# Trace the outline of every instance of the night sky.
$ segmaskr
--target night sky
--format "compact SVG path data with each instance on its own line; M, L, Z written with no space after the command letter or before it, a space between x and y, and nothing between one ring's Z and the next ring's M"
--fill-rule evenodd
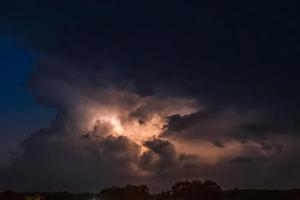
M295 188L300 186L300 137L300 118L299 19L295 5L281 2L277 4L215 1L113 1L79 0L67 1L33 0L23 1L0 2L0 190L11 188L21 191L47 190L94 191L102 187L126 184L148 184L153 191L160 191L174 181L190 179L212 179L227 188Z

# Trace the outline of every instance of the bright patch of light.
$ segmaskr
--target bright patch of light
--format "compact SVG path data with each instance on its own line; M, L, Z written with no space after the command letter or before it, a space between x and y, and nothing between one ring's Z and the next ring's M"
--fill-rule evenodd
M94 125L101 124L108 125L110 129L109 133L114 136L122 136L126 137L139 144L142 144L144 140L145 141L154 137L157 137L162 132L164 127L166 124L166 119L162 118L161 116L157 115L154 114L151 118L145 121L140 120L131 118L126 119L122 120L116 115L104 115L98 114L93 121L93 123L91 123L91 127L96 126Z

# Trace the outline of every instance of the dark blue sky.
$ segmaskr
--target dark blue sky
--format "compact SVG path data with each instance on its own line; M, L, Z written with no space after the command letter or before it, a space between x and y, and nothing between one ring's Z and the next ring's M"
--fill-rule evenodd
M1 129L0 138L0 164L8 158L9 151L17 147L17 144L21 142L24 138L29 135L35 130L46 126L53 114L53 111L37 104L26 87L26 80L35 61L38 61L38 55L25 47L19 42L13 38L1 37L0 40L0 87L1 94L0 101L0 131Z

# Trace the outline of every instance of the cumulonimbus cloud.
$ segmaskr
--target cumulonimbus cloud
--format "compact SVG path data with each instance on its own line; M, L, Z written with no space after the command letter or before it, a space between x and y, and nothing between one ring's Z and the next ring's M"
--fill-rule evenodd
M238 12L235 6L215 6L198 1L201 5L178 3L163 3L150 5L131 3L122 5L99 1L82 6L82 1L73 0L71 6L67 1L55 3L46 0L40 3L33 1L14 3L6 2L7 12L1 13L1 32L12 35L22 40L41 55L41 62L34 69L27 84L39 103L57 109L57 115L48 128L36 132L23 142L19 154L13 157L9 166L0 170L0 189L12 188L22 190L61 190L90 191L109 185L131 183L145 183L156 189L161 189L172 182L181 179L204 178L217 180L226 187L236 186L245 187L293 187L299 184L298 169L300 164L295 158L299 157L299 96L297 87L299 80L294 65L299 59L281 51L275 52L273 48L264 48L280 43L269 40L270 31L260 24L267 10L263 10L257 21L241 27L240 22L248 22L248 10L239 12L239 18L230 15ZM283 25L271 33L296 39L285 34L291 23L274 23ZM238 40L220 47L232 34L247 38L244 43ZM273 65L274 59L289 58L293 65ZM253 25L264 28L253 35ZM261 66L262 60L269 65ZM187 16L184 8L189 11ZM268 56L267 52L274 52Z

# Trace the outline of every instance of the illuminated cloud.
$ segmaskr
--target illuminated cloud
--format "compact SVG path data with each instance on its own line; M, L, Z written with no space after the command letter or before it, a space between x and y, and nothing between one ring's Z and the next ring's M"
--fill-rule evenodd
M146 183L155 191L161 190L172 182L183 179L214 179L229 187L238 184L249 186L254 186L254 179L243 181L238 177L248 170L252 170L260 174L270 174L265 167L279 162L277 157L286 156L285 159L290 159L295 145L291 136L279 133L272 134L273 128L260 128L270 126L265 121L264 112L260 110L244 111L231 107L212 108L208 105L201 104L197 99L189 97L154 91L148 95L140 95L132 89L132 82L120 87L113 82L100 75L98 70L91 72L78 67L55 62L55 65L43 65L34 71L30 81L30 86L39 101L56 108L58 112L50 127L35 133L22 143L22 151L11 161L11 165L1 170L1 188L15 188L21 190L53 190L94 191L101 187L130 183L135 184ZM106 84L103 85L94 84L93 78ZM276 173L279 169L273 167L270 173ZM230 177L237 180L232 183ZM273 182L265 182L267 186Z
M7 1L4 16L1 28L6 28L5 32L19 38L40 54L40 60L33 69L27 85L39 103L54 108L58 113L49 126L33 134L23 142L19 154L13 157L9 166L0 170L0 189L96 191L101 187L131 183L149 184L155 190L163 189L172 182L183 179L212 179L227 187L299 187L299 133L300 129L299 88L299 77L295 66L299 61L296 48L288 52L285 44L295 45L292 39L298 37L286 33L293 24L272 21L280 18L267 16L271 9L235 9L237 5L217 6L201 1L195 5L191 4L162 2L158 5L138 2L122 4L98 1L82 6L82 1L74 0L71 5L67 0L56 3L46 0L38 4L34 1L21 2L17 5ZM270 31L269 21L273 22ZM253 16L252 10L258 15Z

